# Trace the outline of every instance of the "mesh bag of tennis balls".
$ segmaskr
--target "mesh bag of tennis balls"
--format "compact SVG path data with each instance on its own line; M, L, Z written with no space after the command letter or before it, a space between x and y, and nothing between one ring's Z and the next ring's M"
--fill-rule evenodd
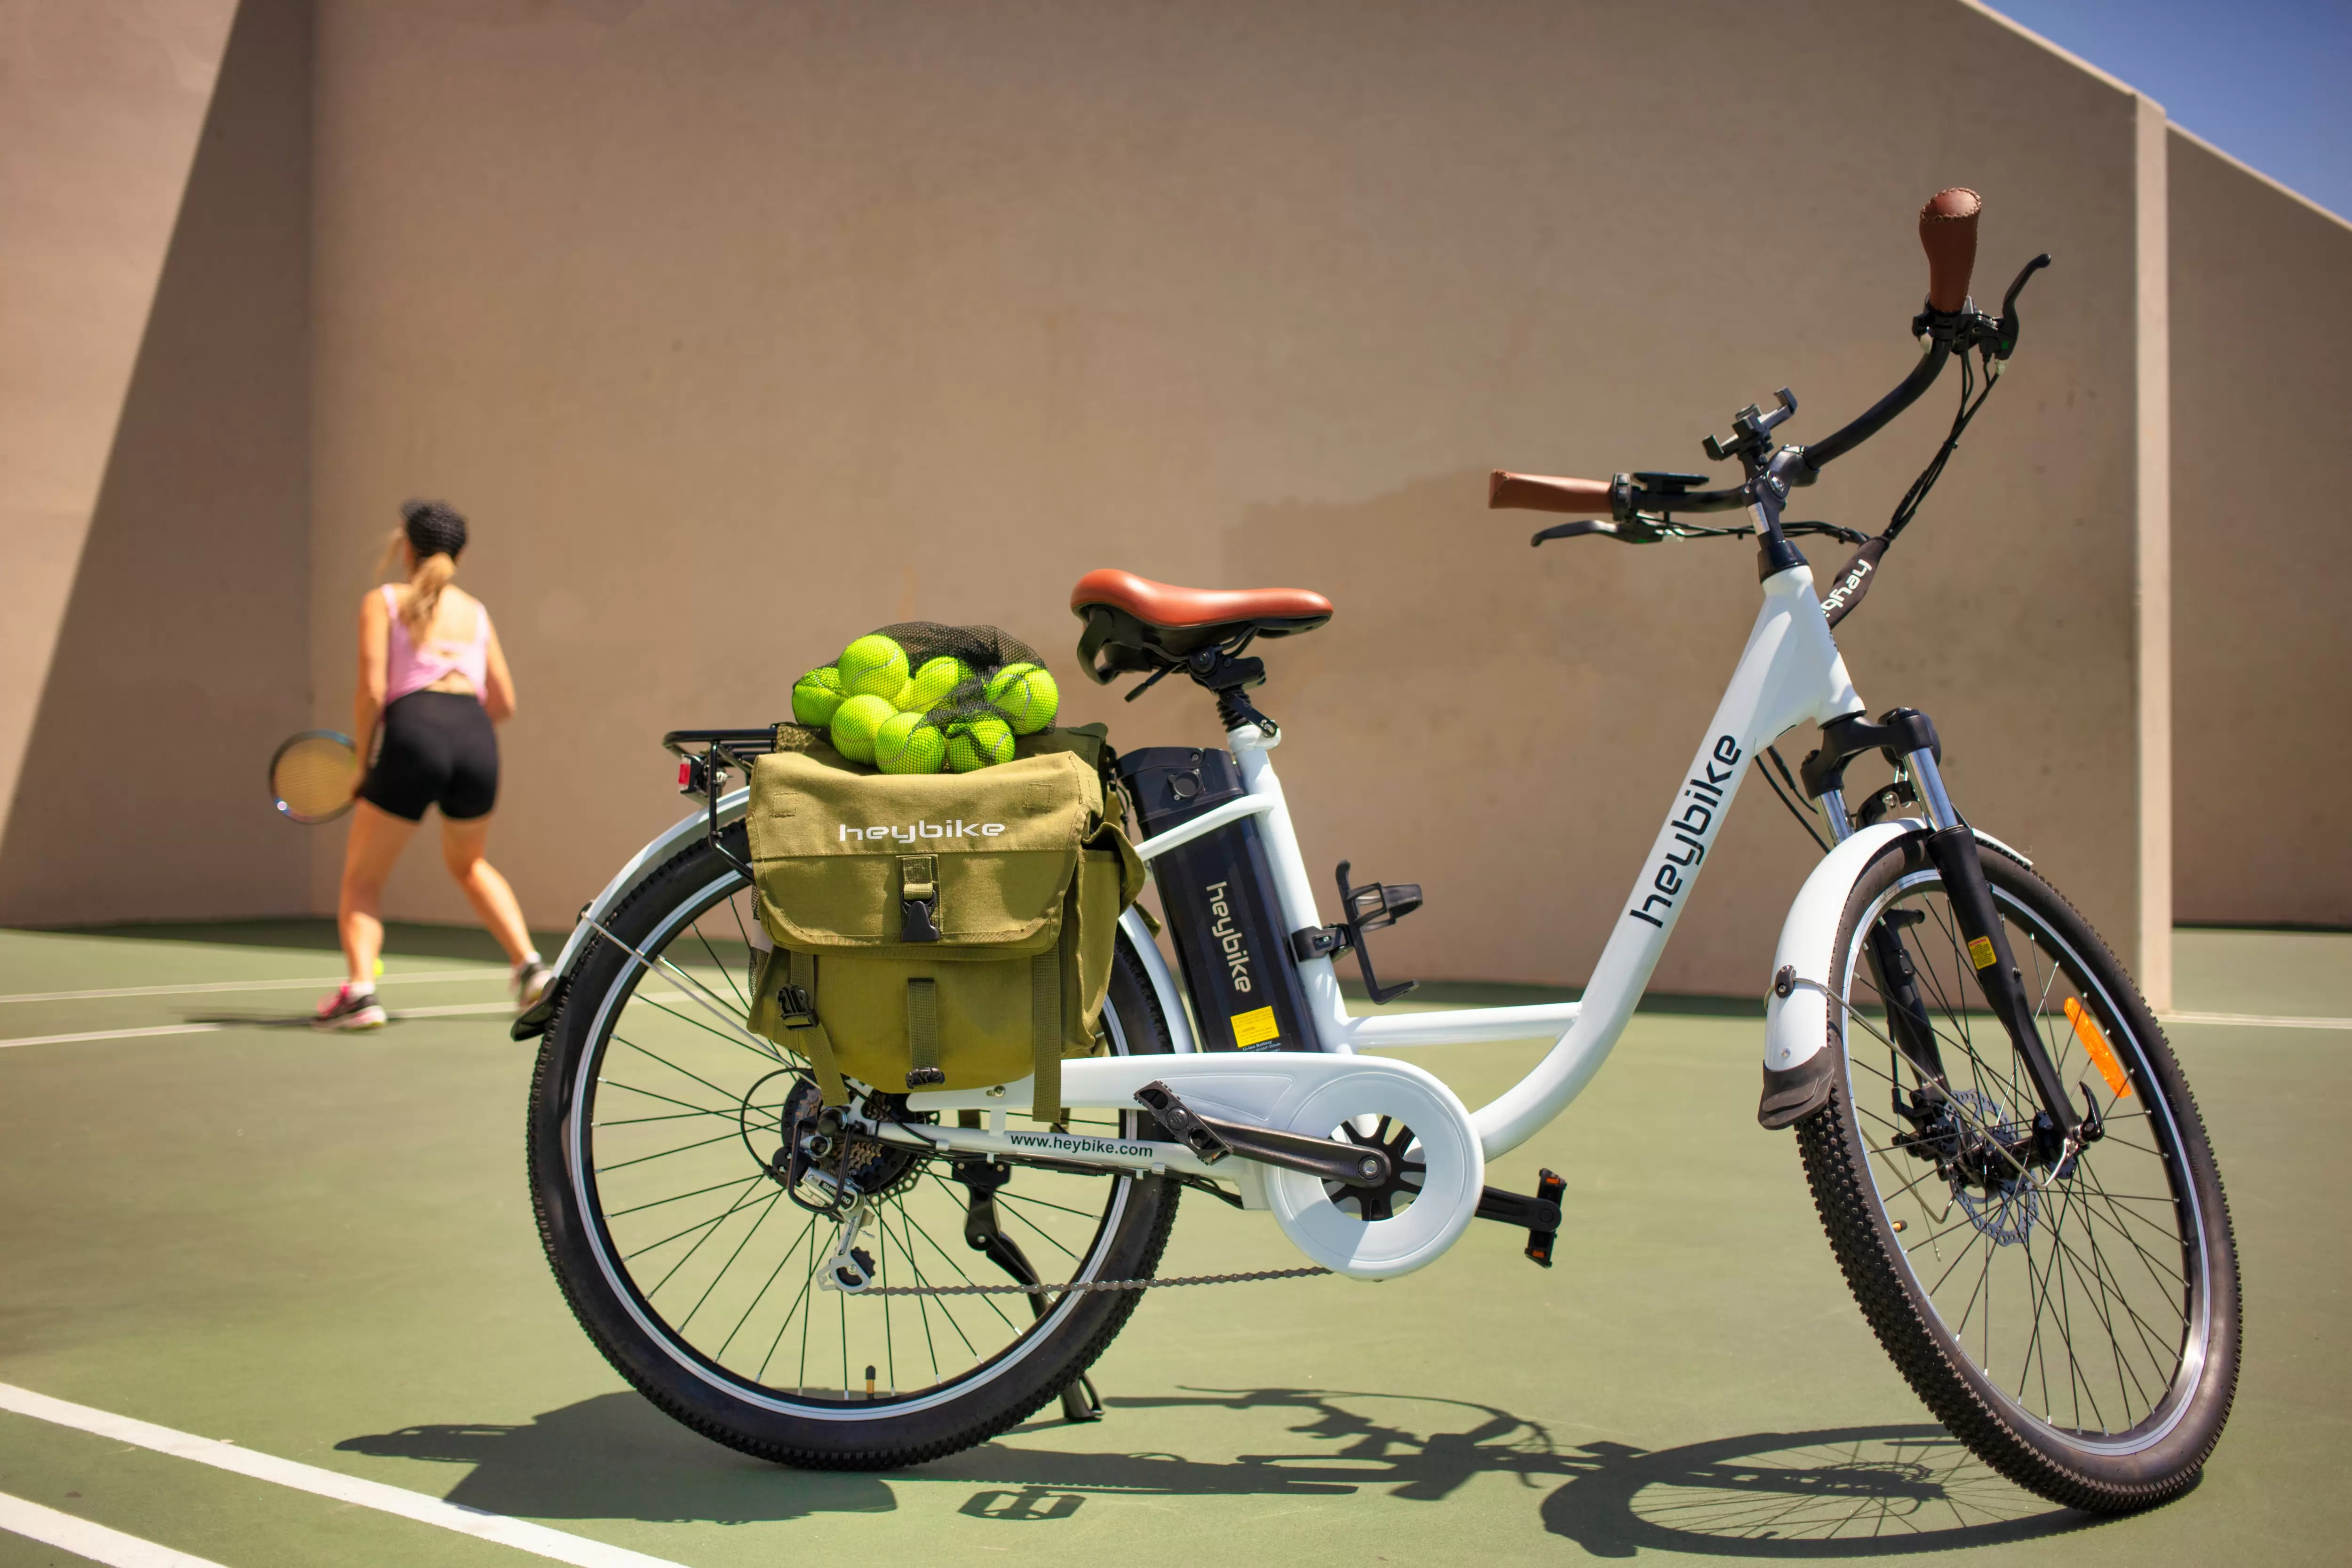
M1051 733L1058 714L1058 685L1034 649L992 626L910 622L886 626L852 640L830 664L807 671L793 686L793 722L825 731L835 749L850 760L898 774L975 771L1013 761L1019 739Z

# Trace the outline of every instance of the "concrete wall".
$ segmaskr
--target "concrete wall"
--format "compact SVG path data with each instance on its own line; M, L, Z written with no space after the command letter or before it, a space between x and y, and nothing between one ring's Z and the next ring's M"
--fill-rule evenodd
M19 123L0 138L8 223L0 225L0 468L8 680L0 684L0 921L45 923L282 913L307 902L307 843L269 810L260 784L271 745L307 718L310 681L307 596L310 13L305 0L246 0L231 30L228 5L10 6L0 16L11 52L0 113Z
M2177 131L2170 141L2176 579L2183 585L2176 613L2178 911L2185 922L2352 924L2352 841L2334 801L2352 766L2352 552L2343 486L2348 454L2342 367L2352 361L2352 325L2334 305L2352 270L2352 227Z
M443 495L476 519L464 580L497 614L521 691L494 853L537 920L565 919L624 854L678 810L658 733L780 716L791 676L865 629L900 617L999 621L1072 671L1066 585L1097 564L1198 584L1306 583L1336 598L1330 628L1272 650L1265 706L1292 727L1280 758L1311 860L1427 884L1431 905L1387 944L1397 973L1574 982L1588 969L1753 615L1753 556L1740 544L1525 546L1528 519L1481 509L1489 465L1575 473L1701 465L1698 437L1785 383L1805 405L1791 434L1820 436L1904 374L1924 278L1911 214L1941 184L1983 189L1988 293L2034 249L2053 249L2027 352L1844 641L1864 695L1935 713L1966 810L2032 852L2125 951L2139 946L2144 722L2134 685L2139 582L2139 102L1982 12L1942 0L1806 0L1758 26L1752 6L1480 4L541 6L506 0L425 7L329 0L318 33L313 638L319 720L347 713L352 610L400 498ZM1811 847L1759 789L1738 814L1657 981L1668 988L1753 992ZM1950 391L1832 474L1801 512L1875 528L1942 433ZM1205 703L1169 686L1130 708L1088 687L1068 704L1130 745L1213 737ZM463 918L429 854L395 884L396 914ZM327 903L340 842L320 834L312 896Z

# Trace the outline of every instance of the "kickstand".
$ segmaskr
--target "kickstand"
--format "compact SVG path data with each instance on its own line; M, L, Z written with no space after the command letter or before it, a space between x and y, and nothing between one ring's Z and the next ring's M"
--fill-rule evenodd
M1104 1415L1102 1401L1087 1375L1082 1374L1064 1389L1062 1399L1065 1419L1074 1423L1088 1423L1100 1421Z

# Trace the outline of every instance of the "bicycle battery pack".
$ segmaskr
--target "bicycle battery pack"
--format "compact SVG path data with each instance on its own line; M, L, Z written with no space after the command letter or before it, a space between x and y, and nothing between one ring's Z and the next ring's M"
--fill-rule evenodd
M1307 1014L1256 820L1244 819L1154 858L1150 868L1192 1001L1202 1050L1319 1050L1305 1022ZM1223 750L1163 747L1120 753L1117 768L1146 837L1167 831L1245 793L1232 757Z

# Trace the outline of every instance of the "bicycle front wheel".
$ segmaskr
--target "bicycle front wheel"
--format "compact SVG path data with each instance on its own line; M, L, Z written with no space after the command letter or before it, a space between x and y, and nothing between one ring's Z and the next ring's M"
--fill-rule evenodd
M1102 1351L1134 1310L1139 1293L853 1295L824 1287L841 1218L812 1205L787 1156L822 1109L807 1061L748 1031L755 923L750 887L733 862L705 842L677 855L609 916L582 959L541 1046L529 1123L533 1200L551 1264L580 1322L617 1370L660 1408L705 1435L761 1458L811 1468L879 1469L920 1462L985 1441L1065 1392ZM1150 1278L1173 1222L1179 1189L1166 1177L984 1164L853 1140L840 1169L866 1200L859 1245L879 1286L932 1288ZM1122 1054L1169 1051L1169 1036L1140 965L1119 951L1103 1022L1110 1051ZM1138 1136L1141 1113L1092 1113L1075 1123L1108 1136ZM740 826L725 841L743 855Z
M2040 1103L2022 1055L1983 1002L1944 885L1917 836L1890 844L1851 890L1832 958L1829 1044L1841 1061L1830 1102L1796 1128L1806 1174L1834 1252L1866 1319L1915 1391L1954 1434L2007 1478L2055 1502L2116 1513L2167 1501L2193 1483L2227 1420L2240 1358L2239 1281L2226 1200L2206 1134L2178 1061L2124 967L2074 907L2029 868L1985 845L1981 857L2047 1051L2063 1081L2096 1112L2097 1135L2070 1162L2033 1136Z

